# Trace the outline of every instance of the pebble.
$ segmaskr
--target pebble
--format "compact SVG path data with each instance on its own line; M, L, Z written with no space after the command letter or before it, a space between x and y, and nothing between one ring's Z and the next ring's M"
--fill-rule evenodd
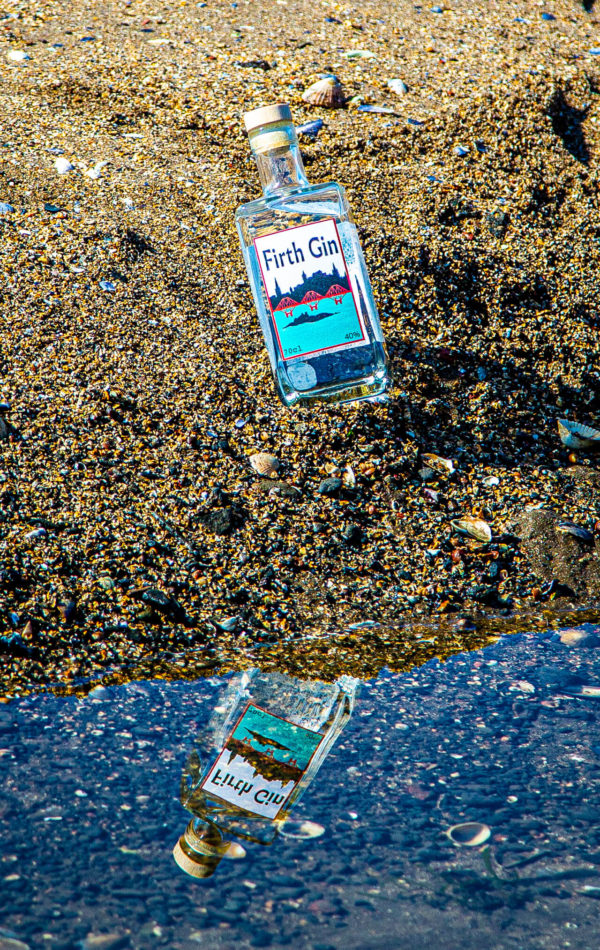
M397 95L402 96L408 93L408 87L402 79L392 79L387 81L388 88Z
M74 170L74 166L72 164L69 160L65 158L60 157L55 160L54 166L57 172L62 175Z
M342 487L342 479L336 477L332 477L321 480L318 489L319 494L327 496L336 496Z
M10 62L19 63L23 64L31 59L31 58L28 54L21 50L9 50L7 53L7 58Z

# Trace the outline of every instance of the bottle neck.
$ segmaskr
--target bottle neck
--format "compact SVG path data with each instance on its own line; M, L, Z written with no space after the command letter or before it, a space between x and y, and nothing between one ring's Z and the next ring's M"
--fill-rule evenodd
M251 145L255 158L264 195L270 196L281 191L303 187L309 184L304 168L294 127L286 124L285 126L276 128L271 127L266 130L259 129L251 135Z

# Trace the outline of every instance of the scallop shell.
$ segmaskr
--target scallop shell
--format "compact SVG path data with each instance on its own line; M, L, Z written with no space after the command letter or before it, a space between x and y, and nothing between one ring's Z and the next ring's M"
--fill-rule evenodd
M280 464L278 459L274 456L267 453L260 452L252 455L249 460L252 467L259 475L270 478L276 478L279 470Z
M452 461L432 453L423 453L422 459L426 466L437 473L447 475L451 474L455 471L455 467Z
M491 541L492 537L492 532L490 527L486 522L481 519L468 516L462 518L451 522L452 526L461 533L470 535L480 541L485 542Z
M600 450L600 431L589 426L577 423L567 419L560 419L557 424L560 438L563 444L570 448L587 448Z
M446 833L452 842L457 845L463 847L477 847L483 844L490 838L491 830L488 825L478 822L469 822L455 825L448 829Z
M336 76L329 76L314 83L306 89L302 96L303 100L312 105L321 106L325 108L339 108L344 105L346 98L344 94L342 86Z

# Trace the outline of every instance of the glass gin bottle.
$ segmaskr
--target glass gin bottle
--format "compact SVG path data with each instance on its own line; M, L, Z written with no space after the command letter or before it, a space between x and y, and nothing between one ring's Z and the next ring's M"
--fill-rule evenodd
M255 303L280 396L288 407L300 402L341 402L383 398L390 383L383 337L363 255L344 189L334 181L310 186L304 170L290 107L276 104L245 113L244 119L263 189L263 197L241 206L236 213L237 228Z
M302 828L312 823L300 822L297 829L290 821L290 811L311 782L351 714L359 681L344 675L333 683L302 680L282 674L251 669L233 677L188 760L181 782L181 802L194 816L173 850L175 859L182 869L198 878L210 876L224 855L231 850L233 836L269 845L281 829L291 828L294 835L303 835Z

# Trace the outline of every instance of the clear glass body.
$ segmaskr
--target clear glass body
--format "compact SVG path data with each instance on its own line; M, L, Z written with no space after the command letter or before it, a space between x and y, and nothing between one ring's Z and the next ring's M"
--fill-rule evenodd
M189 758L181 780L181 802L195 816L190 841L193 847L194 840L215 841L215 835L228 839L233 835L270 845L288 818L291 810L313 779L352 712L359 681L345 676L330 684L317 681L305 681L277 673L265 673L254 669L234 676L214 712L207 729L199 738L195 749ZM225 792L217 785L213 794L211 781L227 747L229 761L236 756L229 749L238 724L250 705L266 713L262 719L271 725L261 730L266 736L258 736L259 748L264 751L266 740L276 735L277 724L283 720L284 732L299 725L311 741L310 756L298 771L290 795L275 815L267 816L253 813L254 802L251 794L246 798L248 808L224 799ZM223 781L229 769L235 774L235 766L224 765L218 782ZM274 741L275 747L282 748L285 743ZM268 763L269 750L261 759ZM229 786L230 797L236 797ZM280 763L272 761L276 769Z
M236 223L257 312L280 396L288 407L300 402L344 402L368 399L383 399L389 386L387 358L381 328L363 255L344 189L334 182L310 186L306 178L293 125L280 127L288 142L276 148L261 148L261 130L251 139L264 191L263 197L241 206L236 212ZM283 231L329 221L334 221L345 260L348 281L360 325L359 332L347 336L363 337L360 341L345 342L334 346L322 346L315 334L315 352L294 357L287 356L277 330L272 295L270 300L255 240ZM325 300L326 315L330 327L340 315L335 308L341 301L328 294ZM300 311L301 317L307 324L317 317L301 306L289 311L290 318ZM306 333L317 332L312 324Z

